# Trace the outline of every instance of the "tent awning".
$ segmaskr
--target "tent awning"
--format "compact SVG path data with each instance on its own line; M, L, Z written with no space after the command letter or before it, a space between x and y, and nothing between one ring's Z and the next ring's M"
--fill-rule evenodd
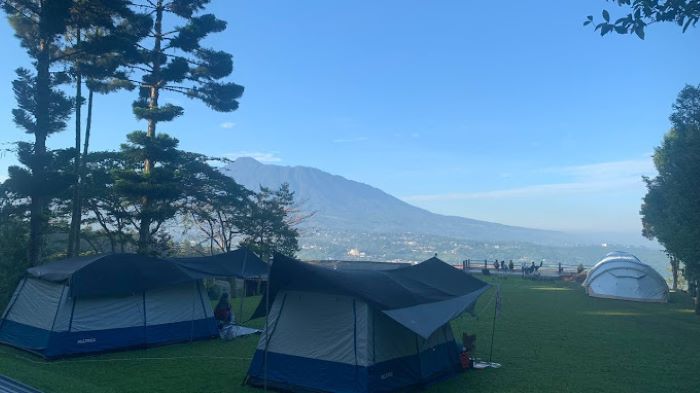
M435 331L450 321L456 318L466 311L472 312L475 304L478 299L483 293L489 289L489 286L485 286L469 294L439 302L423 304L415 306L398 309L388 310L384 310L383 313L427 340Z
M347 295L362 299L410 330L423 337L428 337L439 328L464 312L472 310L480 295L488 289L490 285L445 263L437 258L432 258L419 264L387 270L335 270L302 262L280 255L276 255L270 271L269 302L273 302L277 293L283 290L296 290ZM264 296L252 318L263 317L266 313L267 298Z
M189 274L194 277L200 278L217 277L234 277L244 279L253 279L257 278L266 279L268 273L269 265L264 262L252 252L245 248L240 248L234 251L210 256L179 258L173 258L172 261Z

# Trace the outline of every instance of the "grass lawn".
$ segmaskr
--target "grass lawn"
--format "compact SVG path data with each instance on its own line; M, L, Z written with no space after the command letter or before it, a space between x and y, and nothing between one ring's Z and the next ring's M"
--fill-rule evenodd
M675 293L670 304L649 304L589 298L578 285L559 282L538 282L512 277L490 280L501 285L503 297L502 315L497 319L493 360L502 364L502 368L468 372L452 380L433 386L425 391L434 393L481 392L700 392L700 319L693 314L690 298ZM261 392L240 386L257 342L258 336L227 342L215 340L52 362L46 362L23 352L0 346L0 373L32 385L47 392ZM466 315L452 323L456 334L464 331L477 332L477 356L488 359L493 313L492 291L484 295L477 306L478 319ZM257 299L250 299L245 305L246 314L250 315ZM254 321L251 325L259 327L263 321Z

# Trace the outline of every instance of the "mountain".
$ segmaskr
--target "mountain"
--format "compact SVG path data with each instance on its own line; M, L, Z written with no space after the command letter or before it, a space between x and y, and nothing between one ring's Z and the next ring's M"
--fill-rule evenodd
M465 259L481 262L485 259L513 260L517 265L531 261L543 261L546 266L554 267L561 263L570 272L580 265L591 266L607 253L614 250L630 252L656 268L664 277L669 275L667 258L659 248L602 233L591 235L573 234L511 226L466 218L436 214L409 204L376 188L313 168L299 166L293 167L263 164L251 158L240 158L220 169L250 190L258 190L260 186L276 188L286 181L294 192L302 210L315 213L301 228L300 250L299 257L306 259L344 259L390 261L422 261L437 253L445 261L456 263Z
M477 241L500 242L523 242L554 245L570 244L575 242L575 237L559 232L511 226L460 217L436 214L409 204L374 187L313 168L300 166L293 167L263 164L251 158L243 157L227 165L221 170L247 188L257 190L261 186L276 188L283 183L288 182L303 210L316 213L305 224L305 228L321 231L334 231L368 233L429 235Z

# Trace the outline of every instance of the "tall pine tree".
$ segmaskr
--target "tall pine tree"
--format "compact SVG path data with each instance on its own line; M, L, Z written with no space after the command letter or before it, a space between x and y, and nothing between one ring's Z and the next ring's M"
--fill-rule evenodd
M18 105L13 111L13 121L27 132L34 135L34 141L29 149L24 148L25 160L29 170L30 223L28 257L30 263L35 264L40 260L44 231L47 221L47 189L41 185L48 177L48 165L49 159L46 144L48 135L65 129L67 119L72 110L71 101L56 89L56 85L66 81L61 73L52 73L52 66L61 61L60 55L56 56L64 42L64 35L70 15L70 8L73 2L68 0L5 0L1 4L17 37L33 61L34 71L20 69L13 86Z
M67 250L68 256L78 255L80 251L80 231L82 220L82 198L81 191L85 168L81 159L82 119L82 109L85 99L82 92L84 81L88 90L86 126L82 157L87 155L92 121L92 109L94 92L108 93L122 88L133 89L135 85L129 81L124 67L137 58L136 44L147 34L150 27L150 19L134 12L129 8L130 0L75 0L71 9L67 37L71 44L66 50L66 56L70 58L70 71L75 84L75 128L74 173L75 177L72 194L71 217Z
M158 123L171 121L185 113L183 108L173 104L163 104L159 102L162 93L180 94L203 102L214 110L224 112L235 111L238 107L238 100L243 92L243 87L234 83L221 81L233 71L232 56L225 52L203 47L201 41L211 34L224 31L227 23L217 18L212 14L200 14L210 0L148 0L135 5L139 10L153 16L153 23L148 40L140 44L141 52L140 63L132 68L141 72L141 79L134 82L139 84L139 98L133 103L133 111L136 117L147 122L147 131L130 135L131 149L141 149L143 156L143 169L124 177L120 183L123 191L133 196L139 195L139 235L138 248L140 253L148 253L151 245L152 223L171 213L165 203L172 195L160 192L163 183L172 183L172 175L167 168L158 166L158 149L170 144L156 135ZM185 21L180 26L177 21Z

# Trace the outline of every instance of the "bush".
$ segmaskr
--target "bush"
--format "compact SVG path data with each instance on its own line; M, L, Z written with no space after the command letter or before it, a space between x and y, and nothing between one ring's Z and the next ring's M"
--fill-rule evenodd
M4 310L12 295L18 283L29 266L26 253L27 247L27 227L25 223L13 220L0 220L0 310Z

